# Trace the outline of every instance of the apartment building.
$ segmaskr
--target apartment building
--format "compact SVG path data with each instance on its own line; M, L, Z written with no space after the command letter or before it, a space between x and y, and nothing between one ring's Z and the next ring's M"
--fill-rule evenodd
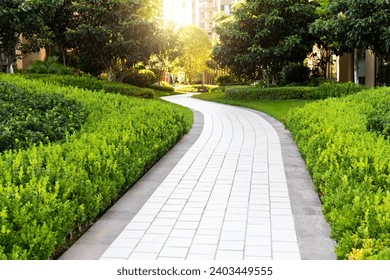
M209 35L212 40L217 36L213 30L215 26L215 16L219 13L223 12L230 15L231 6L238 1L236 0L192 0L193 12L193 24L205 30Z

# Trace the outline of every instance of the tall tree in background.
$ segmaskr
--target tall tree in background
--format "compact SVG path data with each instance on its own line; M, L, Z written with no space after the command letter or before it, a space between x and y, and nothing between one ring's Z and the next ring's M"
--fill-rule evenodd
M210 39L207 33L202 29L198 27L192 26L187 26L182 28L178 31L180 51L177 61L178 66L182 68L184 71L189 83L191 84L197 74L202 74L207 68L206 62L210 58L211 50L211 44Z
M68 50L75 47L73 41L69 39L67 35L67 31L75 28L75 15L74 11L73 0L60 0L56 2L53 8L53 16L44 18L45 24L48 28L46 48L49 56L55 53L59 53L63 64L65 67L68 63L69 56L68 55Z
M76 28L67 32L68 36L76 43L76 49L81 59L87 60L87 66L95 65L95 68L105 68L111 80L121 81L127 70L139 62L145 62L155 50L154 37L156 30L155 22L144 18L141 13L150 1L128 0L82 0L74 3L77 16L76 21Z
M0 53L4 56L1 63L6 63L6 72L12 72L12 65L16 60L16 50L20 50L21 54L26 54L37 50L45 45L48 31L44 19L52 17L55 7L60 0L43 0L29 1L7 0L2 0L0 3ZM21 37L22 33L26 41L22 42Z
M358 50L372 49L378 56L385 58L390 58L390 0L384 0L323 0L321 9L319 9L319 18L310 26L310 32L318 38L320 45L338 55L346 53L354 53L354 71L355 83L358 83Z
M312 48L314 39L308 32L308 25L315 20L315 4L306 0L284 0L280 1L268 0L248 0L240 3L234 8L232 17L224 17L219 20L219 26L216 30L220 37L220 42L215 46L214 53L214 57L221 65L230 67L236 75L244 75L253 79L266 78L268 82L276 77L277 73L290 62L295 62L302 63Z
M175 27L172 22L164 25L162 24L160 25L159 30L155 38L157 47L157 50L151 57L148 64L151 69L155 72L161 82L164 72L170 72L174 66L175 59L180 56L179 39L178 34Z

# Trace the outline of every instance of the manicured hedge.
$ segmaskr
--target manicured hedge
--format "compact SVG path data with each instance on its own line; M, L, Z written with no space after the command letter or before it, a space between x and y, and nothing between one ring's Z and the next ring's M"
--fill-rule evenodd
M86 120L88 113L83 107L81 103L74 100L65 99L61 94L52 95L42 94L29 94L22 89L14 85L0 81L0 152L10 149L21 149L26 148L33 144L46 143L61 140L68 134L72 134L77 131Z
M160 91L169 92L167 93L172 93L176 90L173 87L169 86L154 84L148 86L149 88L154 89Z
M259 100L263 99L272 100L301 99L305 100L316 99L323 99L331 97L339 97L353 94L366 89L366 87L353 84L354 83L343 83L325 82L317 87L301 86L271 87L258 87L254 86L248 87L243 86L226 88L225 93L225 98L233 100Z
M187 110L156 100L146 100L110 94L101 91L96 92L68 87L61 87L51 84L46 85L40 81L28 80L16 75L0 75L0 80L7 81L16 84L30 94L60 94L70 100L78 100L89 112L86 122L79 131L72 135L67 135L64 141L35 146L20 151L10 150L0 153L0 259L46 259L53 258L76 231L90 224L100 214L125 190L134 183L165 153L189 130L190 122Z
M297 99L316 99L316 88L308 87L300 86L302 87L271 87L267 88L257 87L230 87L225 90L225 98L233 100L250 100L263 99L274 100Z
M141 88L127 84L107 81L105 80L100 80L93 77L87 76L64 75L36 74L25 75L26 78L35 79L43 81L47 83L51 83L64 86L71 86L94 91L104 90L106 92L122 94L122 95L139 97L148 98L154 98L154 92L150 89L145 88Z
M291 131L312 175L315 186L321 197L325 216L331 227L332 236L338 243L336 250L339 259L390 259L390 143L381 133L370 131L368 119L384 104L390 104L390 88L382 88L365 91L355 95L337 99L333 98L309 104L302 108L291 111L288 115L286 122L287 128Z

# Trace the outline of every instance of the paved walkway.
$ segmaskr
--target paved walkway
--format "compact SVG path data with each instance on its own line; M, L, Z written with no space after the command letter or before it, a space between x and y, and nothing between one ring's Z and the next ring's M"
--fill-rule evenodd
M200 260L227 259L241 260L246 259L294 259L334 259L333 249L334 243L328 238L329 230L321 214L318 198L313 194L309 180L309 186L298 185L293 193L287 179L280 138L274 127L258 113L245 109L193 99L186 95L167 97L165 99L188 107L202 113L204 120L203 129L198 139L171 169L156 185L145 199L145 203L132 213L125 212L129 222L122 226L123 230L116 230L119 235L107 240L101 240L99 250L101 259L128 259L145 260L168 259L196 259ZM91 243L82 241L65 253L62 259L82 259L82 254L76 254L87 248ZM291 179L294 186L301 178L302 166L298 166L300 178ZM128 205L137 202L128 200L121 207ZM297 166L289 166L292 172L297 171ZM93 227L87 236L95 233ZM107 224L101 230L107 230ZM289 200L292 195L295 201ZM158 172L152 170L148 173Z

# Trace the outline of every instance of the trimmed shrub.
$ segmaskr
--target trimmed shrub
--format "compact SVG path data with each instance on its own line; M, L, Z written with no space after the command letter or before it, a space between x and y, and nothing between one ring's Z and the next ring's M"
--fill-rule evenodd
M157 82L157 80L156 76L153 71L147 70L145 69L141 70L133 69L123 78L123 82L132 85L144 88L149 86Z
M88 118L80 130L72 135L67 135L64 142L35 146L21 151L10 150L0 153L0 259L52 259L64 245L69 237L76 234L77 230L89 225L124 191L132 185L164 154L188 131L190 126L187 111L180 107L156 100L145 100L137 98L129 98L119 95L107 94L102 91L93 92L86 90L49 84L34 80L29 80L17 75L0 75L0 79L15 84L30 94L60 94L81 103L89 112Z
M28 73L39 74L48 74L67 75L71 75L76 73L76 70L70 67L67 67L62 64L58 62L58 57L49 57L47 60L43 61L35 61L28 65L27 70Z
M154 92L149 89L146 89L137 87L122 83L106 81L107 80L100 80L90 76L59 75L25 75L23 76L31 79L40 80L49 83L66 86L70 86L93 91L98 91L103 90L110 93L116 93L128 96L131 96L147 98L154 98Z
M382 88L377 90L373 89L342 98L332 98L322 101L309 104L302 108L291 111L288 115L286 121L287 128L291 131L301 153L305 159L308 169L312 175L313 181L323 203L323 212L330 225L332 237L338 242L336 253L339 259L390 259L390 184L390 142L380 134L367 131L368 117L375 112L377 106L390 103L390 88Z
M233 100L250 100L265 99L274 100L297 99L316 99L317 97L316 88L308 87L302 87L271 87L267 88L257 87L230 87L225 90L225 98Z
M319 98L323 99L331 97L340 97L350 95L367 89L367 87L362 85L358 85L351 82L343 83L338 83L331 81L327 81L322 83L318 86L318 94Z
M255 86L249 87L242 86L230 87L225 90L225 98L233 100L251 100L264 99L275 100L298 99L323 99L331 97L340 97L354 94L368 88L360 85L356 85L350 82L346 83L324 82L317 87L301 86L271 87L259 87Z
M172 93L176 90L171 86L167 86L155 84L151 84L153 85L149 85L148 87L155 90L162 91L170 93Z
M23 149L33 145L46 144L64 139L67 134L72 134L76 132L86 120L88 113L78 101L66 99L62 94L29 94L22 89L14 85L0 81L0 152L11 149Z

